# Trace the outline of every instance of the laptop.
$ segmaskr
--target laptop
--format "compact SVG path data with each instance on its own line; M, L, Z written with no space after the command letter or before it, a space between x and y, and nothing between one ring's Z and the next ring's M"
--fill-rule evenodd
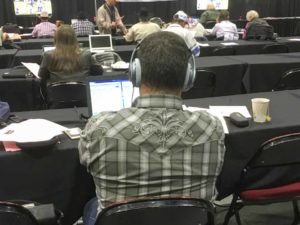
M132 102L139 94L139 88L133 87L132 83L128 79L128 75L124 74L125 75L101 76L91 76L87 78L87 94L88 112L90 117L104 111L117 111L121 109L131 107Z
M103 34L99 35L89 35L89 40L90 52L95 53L111 51L114 51L112 44L112 38L110 34Z

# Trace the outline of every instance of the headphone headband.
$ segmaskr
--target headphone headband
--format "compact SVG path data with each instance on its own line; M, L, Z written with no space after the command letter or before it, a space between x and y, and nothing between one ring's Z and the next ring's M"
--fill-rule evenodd
M136 57L137 52L141 44L141 42L139 42L136 46L132 53L130 58L129 69L129 79L132 83L134 87L140 87L141 83L142 69L140 61L140 59ZM185 77L184 82L182 89L183 92L185 92L192 88L195 80L196 74L196 68L194 54L193 56L192 51L188 61Z

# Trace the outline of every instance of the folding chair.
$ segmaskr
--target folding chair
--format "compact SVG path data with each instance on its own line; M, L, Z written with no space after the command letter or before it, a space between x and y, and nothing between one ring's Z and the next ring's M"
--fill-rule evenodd
M0 224L15 225L39 225L37 221L29 210L25 208L20 205L8 202L1 201L0 204Z
M287 71L282 75L276 85L274 86L273 91L288 90L296 89L300 89L300 68L296 68Z
M53 204L50 203L46 204L41 204L37 202L25 200L10 200L8 201L0 201L0 224L11 225L61 225L62 219L64 215L60 210L55 208ZM28 204L28 207L24 206Z
M215 89L216 85L216 74L213 72L208 70L202 69L198 69L196 72L196 76L195 81L193 86L189 91L185 92L182 93L182 98L185 99L201 98L206 97L212 97L214 94Z
M159 199L143 199L117 204L106 208L99 213L95 225L131 225L133 224L144 225L214 225L214 210L213 206L209 201L201 199L170 198L163 199Z
M84 83L80 82L56 82L47 86L47 104L48 108L54 109L63 108L71 108L75 106L78 107L86 107L87 105L86 86Z
M227 225L231 217L234 215L238 225L241 225L241 221L239 212L244 206L251 205L265 205L273 203L286 202L292 202L293 205L294 215L293 225L298 224L300 216L297 202L300 196L300 175L294 171L299 171L300 165L300 154L299 150L300 144L300 133L293 133L273 138L262 144L256 153L245 168L244 168L240 178L240 183L235 192L229 209L225 217L223 225Z

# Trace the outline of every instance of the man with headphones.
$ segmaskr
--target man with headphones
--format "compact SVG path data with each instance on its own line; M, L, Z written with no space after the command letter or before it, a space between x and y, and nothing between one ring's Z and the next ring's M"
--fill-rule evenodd
M212 200L216 197L215 183L222 166L225 151L223 130L220 120L205 111L191 112L183 109L182 105L181 92L192 87L195 76L195 68L194 57L182 38L171 32L157 32L147 36L137 47L132 54L130 65L129 78L135 86L140 87L140 96L132 102L132 107L123 109L117 112L103 112L91 118L82 133L79 145L80 162L87 167L94 179L97 198L90 201L86 206L84 214L84 224L96 218L96 207L98 211L113 203L137 198L154 197L184 197L201 198Z

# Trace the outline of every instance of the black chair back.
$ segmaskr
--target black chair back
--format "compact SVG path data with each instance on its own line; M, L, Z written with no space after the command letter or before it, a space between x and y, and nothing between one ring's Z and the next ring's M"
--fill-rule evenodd
M300 68L295 68L297 69L292 69L285 72L281 77L276 85L274 86L273 91L287 90L300 89Z
M269 45L266 45L262 48L261 52L262 54L266 54L283 53L288 53L289 51L289 47L287 45L281 44L273 44Z
M215 26L216 22L215 20L211 21L206 21L206 24L205 22L204 26L206 29L211 29Z
M222 47L214 49L213 52L213 56L224 56L231 55L235 55L236 51L233 47L231 47L225 46L227 47Z
M75 106L78 107L86 107L87 105L87 99L86 86L84 83L80 82L56 82L58 83L53 83L47 86L47 102L48 108L54 109L63 108L71 108Z
M245 39L248 40L274 40L274 31L273 27L267 24L253 23L252 22L248 28Z
M292 224L298 224L300 217L297 201L300 197L300 175L294 171L299 171L300 167L300 156L299 152L300 140L300 133L293 133L285 135L279 136L271 139L262 144L258 150L243 170L241 174L239 186L233 196L233 199L230 207L225 217L224 225L228 224L231 216L235 215L237 223L241 225L241 220L239 214L239 210L246 205L259 205L289 201L293 203L294 216L294 220Z
M193 86L189 91L185 92L182 93L182 98L185 99L201 98L206 97L210 97L214 96L215 89L216 85L216 75L214 72L207 70L202 69L198 69L197 68L195 81Z
M25 208L20 205L8 202L0 202L0 224L7 225L38 225L37 221L28 209Z
M132 224L144 225L214 225L214 210L212 205L209 201L201 199L170 198L172 199L147 199L132 201L133 202L122 203L106 208L102 211L100 213L97 218L96 225L134 225Z

